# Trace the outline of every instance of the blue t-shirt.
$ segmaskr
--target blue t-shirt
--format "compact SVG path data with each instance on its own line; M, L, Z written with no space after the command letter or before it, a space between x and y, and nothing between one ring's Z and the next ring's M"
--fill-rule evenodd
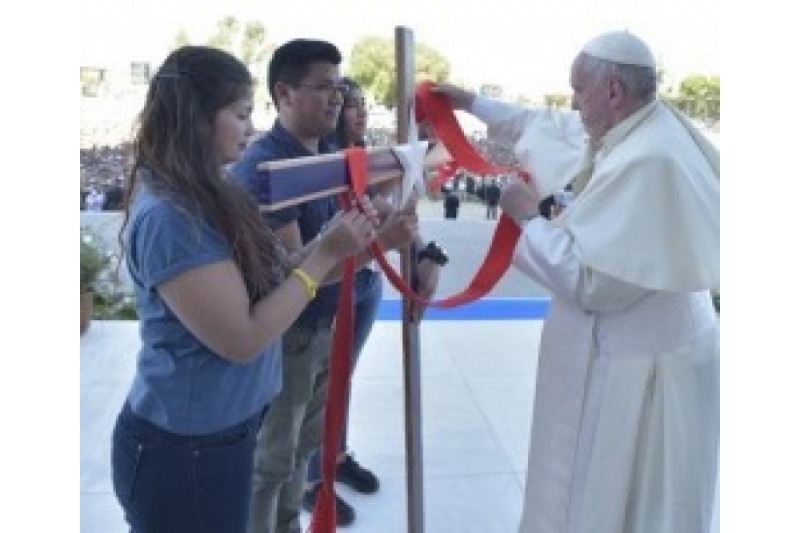
M312 153L296 139L276 120L274 126L264 136L250 144L239 161L231 167L230 171L234 178L255 195L258 172L258 165L263 162L291 159L316 155ZM296 221L298 225L303 243L313 240L324 226L335 214L338 208L335 198L333 196L312 200L263 215L267 223L274 230ZM323 318L330 320L335 313L338 297L338 284L331 284L320 287L315 298L308 305L297 319L295 324L313 323L317 320ZM326 141L320 141L319 146L319 154L335 152L335 146Z
M264 408L280 392L282 371L281 342L277 341L266 347L261 355L244 364L233 363L211 351L184 326L159 295L158 286L177 275L197 267L229 259L232 253L223 236L209 225L168 199L155 195L143 187L139 192L132 207L128 232L129 244L127 263L133 281L139 316L142 345L137 362L137 368L128 397L132 410L139 416L168 431L185 435L199 435L215 432L242 422Z

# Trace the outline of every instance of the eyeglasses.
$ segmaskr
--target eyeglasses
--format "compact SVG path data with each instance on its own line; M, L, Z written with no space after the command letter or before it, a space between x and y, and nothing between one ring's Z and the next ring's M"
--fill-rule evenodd
M319 93L324 93L330 98L335 93L343 98L349 91L349 87L343 83L336 84L331 82L321 82L323 83L313 84L300 83L292 84L296 87L301 87L309 89Z

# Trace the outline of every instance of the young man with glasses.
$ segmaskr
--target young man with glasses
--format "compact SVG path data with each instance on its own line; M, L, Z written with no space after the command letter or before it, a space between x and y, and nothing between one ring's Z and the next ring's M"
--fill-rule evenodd
M338 295L338 284L320 287L306 309L283 336L283 388L266 415L259 433L256 453L249 529L250 533L298 533L302 531L299 520L308 460L311 453L321 445L324 413L329 377L329 357L332 341L332 327ZM253 192L258 163L311 156L336 151L337 147L325 140L335 127L342 107L344 91L339 68L342 56L335 46L325 41L297 39L286 43L275 50L268 69L268 89L279 114L272 128L248 147L241 160L232 169L233 176ZM316 237L326 222L332 218L338 209L335 197L331 196L290 207L265 215L266 220L291 254ZM389 250L407 246L416 233L416 214L398 213L379 229L378 240L383 248ZM351 524L356 516L352 508L337 496L337 524ZM354 464L360 472L369 472Z

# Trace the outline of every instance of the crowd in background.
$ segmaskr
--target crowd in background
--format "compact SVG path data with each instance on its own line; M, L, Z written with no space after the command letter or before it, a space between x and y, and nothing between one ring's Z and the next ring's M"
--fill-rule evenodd
M129 171L131 152L130 142L123 142L114 146L104 145L80 149L80 209L90 211L112 211L121 209L124 192L124 183ZM483 191L493 177L481 178L461 172L456 175L454 179L444 185L441 191L435 192L431 197L436 200L443 199L446 192L454 192L461 201L487 202ZM511 166L515 164L514 157L510 150L487 140L482 132L476 131L469 135L470 142L489 160L499 165ZM395 144L395 134L390 128L369 128L367 132L367 141L370 146L383 146Z
M127 142L114 146L95 146L91 148L80 150L80 200L81 210L97 211L121 209L124 191L123 187L126 175L129 169L130 146Z

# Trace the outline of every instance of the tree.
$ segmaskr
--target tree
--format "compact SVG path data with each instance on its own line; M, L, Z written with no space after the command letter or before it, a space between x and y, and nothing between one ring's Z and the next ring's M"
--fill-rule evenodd
M241 59L252 68L253 65L263 66L263 71L265 72L267 61L274 51L275 46L266 42L266 30L263 24L257 21L248 21L245 26L241 42Z
M175 35L173 49L176 49L190 44L191 41L187 32L182 29Z
M267 102L266 75L267 64L276 46L267 41L267 32L265 26L259 21L248 21L243 24L235 17L227 16L219 21L215 32L205 41L206 45L224 50L237 57L245 63L253 76L258 80L255 86L255 99L257 107ZM181 30L174 39L176 48L191 42L185 30Z
M694 74L687 77L681 82L676 105L690 116L707 120L720 120L720 80L719 76L708 77L703 75Z
M232 16L228 16L217 22L217 31L208 40L206 45L221 49L226 51L241 58L234 48L234 43L236 36L240 28L240 24L236 18Z
M250 69L255 76L264 77L267 61L274 50L274 45L267 43L266 37L267 33L263 24L259 21L248 21L243 25L234 17L228 16L218 22L216 32L207 41L207 45L225 50L242 60Z
M570 95L562 94L544 94L544 102L547 107L564 108L568 108L571 104L572 99Z
M377 102L390 108L396 107L396 70L394 40L385 38L367 37L354 44L351 55L349 74L367 93L371 94ZM446 58L436 50L421 43L417 43L415 53L415 84L427 80L438 82L448 79L450 71L450 65Z

